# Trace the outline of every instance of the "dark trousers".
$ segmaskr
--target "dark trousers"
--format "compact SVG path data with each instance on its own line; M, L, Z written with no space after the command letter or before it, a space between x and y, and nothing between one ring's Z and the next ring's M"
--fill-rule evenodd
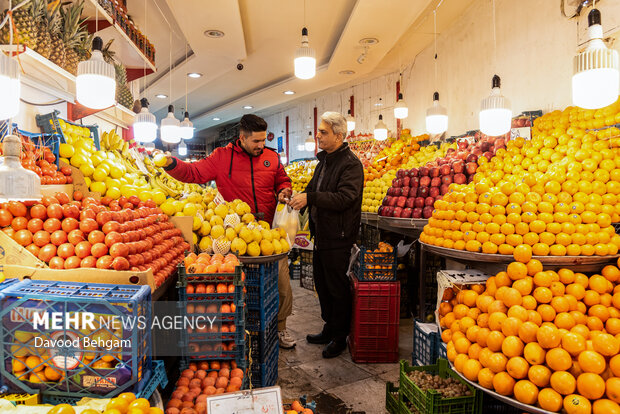
M347 274L351 252L351 248L341 248L343 249L314 250L313 259L313 265L315 288L319 298L322 318L325 322L324 333L337 340L345 340L350 330L352 309L352 296L349 278Z

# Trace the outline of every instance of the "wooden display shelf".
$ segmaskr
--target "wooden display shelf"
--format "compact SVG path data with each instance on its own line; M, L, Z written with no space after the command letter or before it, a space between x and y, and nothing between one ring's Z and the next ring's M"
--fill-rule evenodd
M86 0L83 15L89 19L89 32L95 33L103 39L105 43L111 39L115 39L112 48L116 53L116 57L128 68L128 81L134 80L155 72L156 67L129 37L121 27L96 0Z
M24 46L10 45L0 45L0 52L15 55L23 69L21 79L23 83L34 88L50 94L56 97L67 101L72 104L75 100L76 88L76 77L62 68L42 56L35 51ZM135 116L134 112L118 104L113 106L100 111L89 111L89 113L83 115L95 115L109 122L127 129L133 122ZM73 117L75 120L80 118Z

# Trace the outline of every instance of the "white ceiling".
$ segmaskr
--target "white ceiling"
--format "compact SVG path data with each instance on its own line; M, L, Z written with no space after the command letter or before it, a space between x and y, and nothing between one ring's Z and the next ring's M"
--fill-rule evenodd
M432 11L441 3L438 13L438 32L454 22L474 0L307 0L305 23L308 28L310 46L315 49L317 58L317 76L310 80L300 80L293 76L293 56L301 40L301 29L304 24L304 0L150 0L145 12L144 2L129 0L128 5L130 14L156 47L157 73L147 76L144 94L151 103L151 109L159 119L165 116L169 99L157 99L156 94L170 95L178 118L185 105L185 89L187 81L190 117L198 131L234 121L247 112L268 112L329 89L333 89L396 70L409 63L432 41L433 27ZM361 64L356 61L363 51L360 40L369 37L378 39L378 44L370 47L365 61ZM222 30L226 36L216 39L205 37L204 32L210 29ZM199 72L204 75L198 79L187 79L188 72ZM344 70L354 70L354 75L339 74ZM294 90L296 95L283 95L284 90ZM174 67L170 78L170 52ZM240 61L245 66L241 72L236 67ZM186 41L190 57L185 61ZM251 105L254 109L244 110L243 105ZM219 117L221 121L213 121L212 117ZM139 80L141 90L145 81Z

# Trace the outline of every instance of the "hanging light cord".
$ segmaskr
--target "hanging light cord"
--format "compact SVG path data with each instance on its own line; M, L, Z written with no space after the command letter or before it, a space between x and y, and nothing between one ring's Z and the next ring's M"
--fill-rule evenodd
M497 70L497 48L496 27L496 15L495 0L492 0L492 9L493 17L492 15L493 32L494 52L494 62L495 70Z
M434 62L435 82L435 88L437 84L437 61L438 57L437 52L437 25L436 12L436 8L433 12L434 20Z
M186 75L185 77L185 85L186 89L185 102L185 111L188 112L188 80ZM188 51L187 46L187 42L185 42L185 62L187 62L187 55Z
M169 103L171 106L172 102L172 51L172 32L170 28L169 35L169 44L170 42L169 49L170 68L169 71Z

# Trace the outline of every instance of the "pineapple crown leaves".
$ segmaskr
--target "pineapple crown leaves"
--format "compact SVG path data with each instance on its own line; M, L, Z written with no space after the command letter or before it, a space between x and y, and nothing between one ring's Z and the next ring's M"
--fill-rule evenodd
M61 5L60 0L56 0L47 4L47 7L45 13L45 20L47 23L47 29L51 35L59 35L62 30L62 21L61 17L60 12Z
M81 16L84 8L84 1L82 0L75 3L63 3L60 9L60 14L62 19L63 29L62 37L66 47L69 48L75 48L81 44L84 37L88 35L85 25L87 19L86 17L82 18Z
M104 61L108 63L113 64L115 63L115 54L117 53L110 49L114 41L112 37L105 45L102 49L102 53Z

